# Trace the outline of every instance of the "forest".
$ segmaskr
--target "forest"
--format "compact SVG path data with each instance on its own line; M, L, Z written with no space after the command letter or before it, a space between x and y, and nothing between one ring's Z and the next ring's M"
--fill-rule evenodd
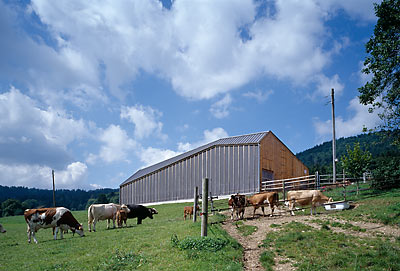
M53 191L51 190L22 187L9 187L0 185L0 203L1 208L0 212L0 216L21 215L25 209L53 206ZM119 189L106 189L91 190L87 191L78 189L76 190L65 190L63 189L55 191L55 196L56 206L62 206L72 210L85 210L90 204L97 203L107 203L112 202L119 203Z
M347 153L347 148L353 148L355 143L359 143L362 150L370 153L372 158L369 170L372 172L380 168L384 165L392 164L396 165L400 165L400 147L392 144L392 138L386 137L384 132L376 132L374 133L367 133L345 138L336 139L336 156L338 160L337 164L337 173L342 172L342 162L344 157ZM302 152L296 154L296 157L300 159L309 169L310 174L313 174L317 171L322 174L328 174L332 172L332 141L328 141Z

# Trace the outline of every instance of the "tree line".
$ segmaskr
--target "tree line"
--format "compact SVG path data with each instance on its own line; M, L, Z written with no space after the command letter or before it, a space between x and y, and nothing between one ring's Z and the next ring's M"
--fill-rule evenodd
M0 216L21 215L25 209L45 207L49 207L53 206L53 194L52 190L11 186L13 187L1 186L0 184ZM86 210L91 204L98 203L108 203L110 202L119 203L119 189L107 189L100 189L87 191L79 189L71 190L67 190L63 189L55 191L56 206L62 206L72 210Z
M338 162L336 164L336 172L341 173L344 169L348 177L360 177L363 172L371 172L375 180L373 184L375 188L384 189L400 186L400 146L397 144L393 144L393 140L386 136L386 131L382 131L345 138L337 139L336 144ZM332 173L332 140L297 154L296 156L308 167L311 174L317 171L321 174L328 174Z

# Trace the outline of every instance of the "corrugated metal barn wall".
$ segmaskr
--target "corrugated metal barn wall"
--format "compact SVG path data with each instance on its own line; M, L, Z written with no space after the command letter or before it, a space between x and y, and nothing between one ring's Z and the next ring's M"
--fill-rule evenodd
M237 193L250 193L259 191L260 180L259 176L260 172L259 163L260 160L259 145L218 145L154 172L125 185L121 186L120 193L121 203L128 204L134 204L160 202L189 199L193 198L194 187L198 186L201 192L201 179L206 177L210 179L209 188L212 195L227 195Z

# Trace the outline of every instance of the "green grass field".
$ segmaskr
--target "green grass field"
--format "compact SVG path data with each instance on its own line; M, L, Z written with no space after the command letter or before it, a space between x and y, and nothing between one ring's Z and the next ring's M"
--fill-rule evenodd
M366 221L382 223L395 227L400 227L400 188L384 192L364 191L357 195L352 195L351 199L357 203L357 208L332 213L332 216L349 221L344 223L328 221L323 221L315 217L313 221L320 226L320 230L296 221L280 225L272 225L280 230L268 233L262 245L267 249L261 256L260 260L266 270L271 270L275 264L274 257L279 255L294 263L295 270L400 270L400 235L392 239L388 236L382 236L358 237L351 234L336 233L331 229L336 228L346 229L351 232L369 232L358 226L354 226L350 221ZM329 196L334 196L341 191L333 191Z
M26 224L22 216L0 218L0 222L7 229L7 233L0 235L0 270L130 270L134 269L145 270L242 270L242 249L238 243L232 239L223 231L218 223L209 226L207 244L201 243L195 237L200 236L201 229L200 218L196 224L189 220L183 221L183 206L190 204L168 204L156 206L159 214L155 215L153 220L148 218L144 220L142 225L136 225L136 219L128 220L128 228L106 230L106 221L99 222L96 226L97 232L87 232L87 211L72 212L78 221L84 225L86 237L69 234L65 234L63 240L53 240L51 229L40 229L36 235L39 244L27 243ZM220 215L210 216L209 222L215 222L224 218ZM175 236L183 246L178 246L171 240ZM192 247L184 247L189 241L193 243Z

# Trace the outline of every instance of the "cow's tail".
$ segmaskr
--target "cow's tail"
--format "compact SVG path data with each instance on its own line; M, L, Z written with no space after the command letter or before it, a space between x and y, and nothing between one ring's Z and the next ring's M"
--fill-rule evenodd
M88 209L88 223L91 223L94 219L94 217L92 211L92 205L90 205Z

